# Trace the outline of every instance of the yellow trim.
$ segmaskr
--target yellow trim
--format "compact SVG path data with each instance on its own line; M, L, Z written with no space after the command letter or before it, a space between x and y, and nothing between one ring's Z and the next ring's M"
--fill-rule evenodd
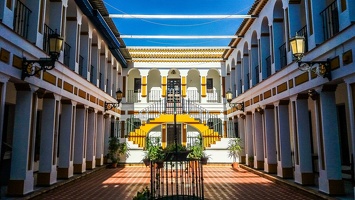
M140 126L140 129L134 129L136 130L129 135L136 136L141 136L139 137L132 137L128 139L136 144L137 144L141 147L145 147L145 139L143 140L151 130L160 125L162 125L162 148L166 147L166 123L174 123L174 114L163 114L156 118L150 121L150 122ZM204 147L208 147L213 144L220 140L219 134L204 124L201 123L197 120L193 118L186 114L176 115L176 123L183 124L183 131L186 131L186 126L189 125L193 127L201 133L202 137L206 138L204 141ZM182 145L186 145L186 143Z
M162 97L166 97L166 90L167 78L168 77L164 76L162 78Z
M186 83L186 76L182 76L181 80L182 80L181 88L182 92L182 97L186 97L186 88L187 90Z
M181 80L182 83L180 84L185 85L186 85L186 76L182 76L181 79Z
M162 147L165 148L166 146L166 139L167 141L166 132L166 124L162 124Z
M142 80L141 85L142 92L141 97L146 97L147 95L147 77L146 76L142 76L141 79Z
M206 77L204 76L202 76L201 83L201 91L202 89L201 94L202 97L206 97L207 96L206 91L207 90L206 87Z

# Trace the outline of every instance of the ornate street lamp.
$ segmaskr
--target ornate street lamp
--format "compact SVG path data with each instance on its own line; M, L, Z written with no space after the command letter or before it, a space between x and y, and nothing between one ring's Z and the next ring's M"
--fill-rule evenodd
M232 92L229 90L226 94L226 99L229 104L230 107L235 107L236 109L241 111L244 112L244 102L238 103L231 103L233 96Z
M51 34L47 37L49 37L48 44L49 48L49 52L50 58L41 58L38 60L27 60L24 56L22 63L22 70L21 79L23 80L27 77L34 76L38 74L41 70L45 71L48 70L52 70L55 66L55 61L57 61L63 46L63 38L61 37L55 32L54 34ZM35 65L36 62L39 65Z
M111 109L119 107L119 105L122 100L123 93L122 92L119 88L116 92L116 97L117 103L109 103L105 102L104 108L105 106L105 113L108 110L113 110Z
M325 78L326 77L330 82L331 78L331 73L330 58L325 61L301 61L304 55L305 47L305 40L304 36L300 36L296 35L295 37L290 39L290 44L293 55L298 63L298 66L299 70L304 71L308 71L313 72L318 76Z

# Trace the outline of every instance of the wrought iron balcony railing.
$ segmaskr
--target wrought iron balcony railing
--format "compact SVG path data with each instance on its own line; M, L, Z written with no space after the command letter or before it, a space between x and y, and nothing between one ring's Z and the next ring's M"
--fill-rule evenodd
M337 1L335 1L332 3L321 12L320 14L322 18L323 24L323 30L324 40L327 40L332 37L337 33L339 32L339 18L338 14Z
M22 1L17 0L16 2L14 14L14 23L13 28L14 26L14 31L18 34L27 39L28 37L28 33L29 21L30 15L32 12L26 5L21 2Z

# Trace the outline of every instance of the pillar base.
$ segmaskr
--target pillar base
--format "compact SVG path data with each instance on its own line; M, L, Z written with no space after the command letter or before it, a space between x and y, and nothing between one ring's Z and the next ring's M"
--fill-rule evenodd
M96 166L102 166L103 164L104 163L102 158L96 158Z
M290 179L293 178L293 168L283 168L279 169L281 171L278 171L277 175L282 178L286 179Z
M37 175L37 185L40 186L50 186L52 184L51 177L51 173L47 173L39 172Z
M58 168L57 173L58 180L59 179L68 179L73 176L73 174L72 170L69 170L69 168Z
M95 166L95 160L91 161L86 161L86 168L87 170L91 170L95 168L96 164Z
M81 174L85 172L86 170L84 169L86 169L84 164L76 164L72 165L74 166L74 173L79 174Z
M9 180L7 190L7 195L10 196L22 196L26 194L24 190L25 181L23 180Z
M256 164L256 169L264 169L264 161L257 161Z
M240 162L238 163L242 164L245 164L246 162L246 156L240 156Z
M296 174L295 181L295 182L300 184L303 185L313 185L315 184L314 181L315 176L314 173L301 173L298 179Z
M264 171L271 174L276 174L277 172L277 164L269 164L265 163L264 166Z
M321 183L319 189L320 191L330 195L344 195L345 193L345 189L343 180L327 180L325 184L323 183L321 187ZM321 188L325 186L326 188Z

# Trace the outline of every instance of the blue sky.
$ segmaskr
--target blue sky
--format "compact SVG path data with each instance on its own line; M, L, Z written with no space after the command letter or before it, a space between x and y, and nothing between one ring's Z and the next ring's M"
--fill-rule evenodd
M246 15L255 0L127 0L123 1L119 0L104 0L106 7L110 14L129 14L134 15L138 14L155 15L242 15ZM126 19L112 18L121 35L234 35L243 19L230 19L226 18L220 19L141 19L133 18ZM125 38L124 40L127 46L215 46L227 46L231 39L153 39L149 38L137 39L131 39Z

